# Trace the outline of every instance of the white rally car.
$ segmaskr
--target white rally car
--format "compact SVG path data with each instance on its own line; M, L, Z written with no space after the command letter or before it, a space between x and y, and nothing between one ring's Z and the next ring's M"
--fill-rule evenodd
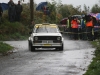
M64 40L61 33L60 32L60 31L57 25L55 24L43 23L45 24L36 24L34 27L32 32L29 33L31 34L28 40L29 48L31 51L35 51L36 48L56 48L56 50L63 50L63 43L64 45L63 40Z

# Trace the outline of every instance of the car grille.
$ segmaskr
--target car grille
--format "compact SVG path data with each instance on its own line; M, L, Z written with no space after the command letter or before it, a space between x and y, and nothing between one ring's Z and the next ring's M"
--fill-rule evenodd
M52 40L46 41L48 40L43 40L42 43L53 43L53 41Z
M57 36L38 36L38 40L57 40Z
M63 42L59 41L54 40L53 43L61 43Z

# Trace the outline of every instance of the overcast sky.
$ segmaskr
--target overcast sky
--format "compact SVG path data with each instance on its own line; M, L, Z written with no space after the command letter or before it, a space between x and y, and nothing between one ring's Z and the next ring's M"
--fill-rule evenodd
M88 6L91 8L94 4L98 3L99 0L61 0L63 4L71 4L76 7L76 6L81 5L83 8L83 6L85 3L87 7ZM37 4L41 2L47 1L51 2L51 0L34 0L36 4L37 2ZM0 0L1 4L2 2L6 2L5 3L9 1L10 0ZM31 0L24 0L25 2L29 2ZM12 0L16 3L17 3L18 0ZM58 1L60 0L55 0Z

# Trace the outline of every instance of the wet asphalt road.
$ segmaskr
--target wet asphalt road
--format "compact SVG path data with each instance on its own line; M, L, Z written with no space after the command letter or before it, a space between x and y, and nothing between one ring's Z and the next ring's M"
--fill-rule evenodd
M93 60L91 60L93 57L93 53L95 49L90 45L88 41L72 40L67 39L67 37L63 37L65 38L64 43L64 51L57 51L51 50L45 49L47 50L41 50L34 52L30 52L28 49L28 43L27 39L26 41L7 41L5 42L15 47L14 52L15 53L8 55L10 56L0 56L0 75L83 75L87 69L87 67L90 63Z

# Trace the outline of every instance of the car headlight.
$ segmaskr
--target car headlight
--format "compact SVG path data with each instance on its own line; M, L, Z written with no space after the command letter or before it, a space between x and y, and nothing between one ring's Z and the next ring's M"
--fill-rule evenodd
M34 37L34 40L38 40L38 37Z
M61 40L61 37L57 37L57 40Z

